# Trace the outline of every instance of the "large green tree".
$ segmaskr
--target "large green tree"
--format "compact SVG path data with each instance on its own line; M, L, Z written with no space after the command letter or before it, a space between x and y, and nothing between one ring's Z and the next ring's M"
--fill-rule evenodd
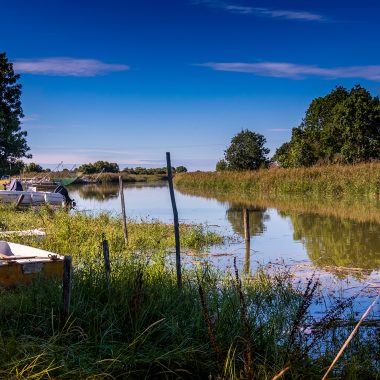
M306 112L305 117L299 127L293 128L291 140L280 147L272 158L277 161L284 167L310 166L318 162L327 163L355 163L380 158L380 102L378 97L372 97L368 91L360 86L356 86L349 91L342 87L338 87L326 96L314 99Z
M21 85L17 82L21 76L14 73L13 66L8 60L5 53L0 53L0 171L8 171L9 167L16 162L18 158L26 157L30 158L32 156L27 153L30 149L27 144L26 140L27 132L21 130L21 124L20 120L23 116L20 97L21 97Z
M267 165L268 161L266 156L269 152L269 149L265 147L266 140L264 136L258 133L247 130L243 130L232 138L230 146L226 149L224 158L228 170L256 170Z

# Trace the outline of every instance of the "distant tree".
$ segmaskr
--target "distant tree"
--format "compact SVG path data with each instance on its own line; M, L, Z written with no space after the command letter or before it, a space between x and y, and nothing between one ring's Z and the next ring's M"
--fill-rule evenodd
M24 170L25 164L22 160L16 160L15 162L10 165L10 175L17 175L21 173Z
M267 155L269 153L269 149L265 147L266 140L264 136L258 133L253 132L246 129L247 130L243 130L232 138L230 146L225 150L225 160L227 164L227 168L230 170L255 170L267 166L268 162Z
M44 171L42 167L38 164L32 162L24 167L24 171L28 173L34 172L35 173L40 173Z
M81 172L85 174L91 174L103 172L110 173L118 173L119 171L119 167L117 163L111 163L107 161L95 161L97 162L86 164L82 164L84 165L79 166L78 171Z
M329 163L355 163L380 158L380 102L378 97L372 97L370 93L360 86L356 86L349 91L342 87L338 87L326 96L314 99L306 112L305 117L299 127L293 128L291 140L280 147L276 152L273 158L279 162L282 167L310 166L318 162Z
M179 166L175 168L176 173L184 173L188 171L186 167L182 166Z
M17 83L20 76L14 73L13 66L7 59L5 53L0 53L0 171L5 172L14 165L17 159L24 157L30 158L32 156L26 153L30 150L26 141L27 132L21 130L21 124L20 119L24 116L21 106L21 85Z
M223 159L222 159L218 161L216 165L216 171L222 171L227 170L227 164L225 160Z

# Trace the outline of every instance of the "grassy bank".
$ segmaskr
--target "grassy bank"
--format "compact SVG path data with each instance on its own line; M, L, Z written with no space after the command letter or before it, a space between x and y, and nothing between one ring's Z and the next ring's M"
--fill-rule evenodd
M261 195L277 196L286 195L298 195L344 197L357 197L374 198L378 197L380 189L380 163L370 163L348 166L335 165L306 168L299 168L289 169L277 168L265 169L253 172L200 172L179 174L175 175L175 184L179 189L192 190L216 190L232 194Z
M185 269L183 275L183 288L180 292L176 286L175 268L168 261L167 251L174 245L172 226L156 223L137 223L129 221L130 245L125 247L120 220L107 215L93 216L82 214L52 213L47 209L32 211L16 211L10 208L0 208L1 230L12 230L22 228L45 228L47 235L43 240L33 237L19 237L11 240L74 256L73 287L70 319L65 322L61 316L61 290L59 282L39 280L27 287L10 290L0 290L0 378L15 379L49 378L74 379L116 378L121 379L159 378L270 379L286 367L285 379L319 378L349 333L349 328L332 328L337 319L348 304L337 303L334 308L323 317L315 331L304 335L301 327L314 321L308 312L318 285L310 282L304 291L295 289L287 273L266 273L260 269L253 277L240 278L236 269L230 273L219 273L211 268L200 270ZM378 353L374 331L367 329L364 334L359 333L336 368L334 376L350 378L373 378L378 370ZM197 249L220 241L220 237L210 233L201 227L182 226L183 246ZM105 277L100 246L102 233L109 239L112 273L109 289Z
M104 183L118 183L119 179L119 176L121 176L124 182L128 183L141 182L148 182L167 181L167 175L156 174L152 174L148 175L144 174L130 174L121 172L119 173L102 173L98 179L99 182ZM86 177L92 178L96 178L98 175L90 175ZM80 183L80 179L78 182Z
M56 179L71 177L74 178L80 176L75 183L86 183L82 178L89 180L96 180L100 183L118 183L119 179L119 176L121 176L124 182L128 183L141 182L146 182L167 181L167 175L157 174L131 174L122 172L118 173L110 173L92 174L82 175L79 173L74 172L60 171L61 172L39 173L26 173L22 175L21 174L21 178L53 178ZM20 178L20 176L15 176L13 177ZM8 182L8 180L3 182Z

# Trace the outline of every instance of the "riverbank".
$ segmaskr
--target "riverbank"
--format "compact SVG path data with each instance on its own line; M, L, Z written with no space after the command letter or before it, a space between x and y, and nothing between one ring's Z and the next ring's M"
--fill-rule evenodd
M98 378L177 378L270 379L285 368L287 378L320 378L349 333L350 327L338 327L337 322L344 310L348 311L349 302L335 304L333 310L326 311L317 329L304 334L304 325L312 323L309 306L317 294L317 284L310 280L305 289L295 288L287 271L268 273L260 269L252 276L241 276L236 269L231 272L218 272L209 266L202 269L183 268L183 291L177 290L175 272L170 253L174 243L172 226L155 222L137 223L129 221L129 245L125 246L120 219L105 214L94 216L78 213L71 215L61 211L53 213L48 209L17 211L9 207L0 209L0 230L43 228L46 234L45 238L28 236L14 237L13 241L38 247L62 254L70 254L73 258L73 286L70 316L66 323L62 318L60 283L39 280L30 286L0 292L0 378L60 378L65 379ZM364 332L360 331L341 362L337 365L334 375L355 378L371 377L377 373L374 329L367 328ZM221 243L223 238L199 226L182 225L181 230L183 248L204 249L209 245ZM109 241L111 262L111 284L108 288L102 260L101 241L103 232Z
M295 195L338 197L360 197L376 199L379 195L380 187L380 162L354 165L337 165L303 168L286 169L282 168L273 168L247 172L232 172L228 171L218 172L198 172L177 174L174 179L175 184L179 190L201 190L208 191L213 190L230 194L243 194L251 196L263 195L272 196Z

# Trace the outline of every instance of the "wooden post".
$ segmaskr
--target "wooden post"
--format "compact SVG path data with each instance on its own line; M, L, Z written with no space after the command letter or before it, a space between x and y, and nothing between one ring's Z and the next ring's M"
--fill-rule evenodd
M23 200L25 195L23 194L21 194L18 198L16 204L16 208L18 208L21 204Z
M243 211L244 225L244 231L245 239L246 241L250 241L250 230L249 215L249 211L248 209L244 209Z
M109 247L108 242L105 238L105 236L103 233L102 244L103 252L105 267L106 276L108 285L108 289L110 286L110 277L111 271L109 255Z
M249 210L247 209L243 209L244 228L245 242L245 257L244 272L248 274L250 270L250 231L249 214Z
M63 278L63 316L66 321L67 317L68 319L70 306L71 296L71 288L72 266L72 257L70 256L66 256L64 257Z
M167 170L169 186L171 201L173 210L174 222L175 243L176 255L176 262L177 282L178 288L181 289L182 287L181 258L180 255L180 241L179 228L178 213L176 205L175 197L174 192L172 172L171 163L170 152L166 153L167 166Z
M245 243L245 255L244 268L244 272L247 274L249 274L250 270L250 240L246 240Z
M123 183L122 178L123 177L119 176L119 193L120 195L122 212L123 226L124 235L126 244L128 244L128 234L126 218L125 204L123 188Z

